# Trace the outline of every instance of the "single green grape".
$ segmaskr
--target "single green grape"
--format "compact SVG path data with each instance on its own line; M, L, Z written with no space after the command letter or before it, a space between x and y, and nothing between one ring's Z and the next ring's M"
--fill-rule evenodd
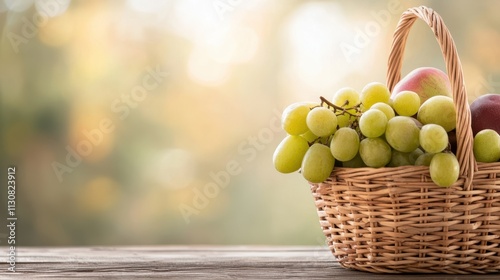
M308 181L314 183L319 183L325 181L330 175L334 168L335 160L330 151L329 147L319 143L314 143L309 149L306 153L302 162L301 171L304 178Z
M385 138L391 147L401 152L411 152L419 147L419 129L416 124L411 117L403 116L397 116L388 121L386 130L385 134Z
M390 99L390 92L386 85L378 82L373 82L366 85L361 92L360 99L362 106L363 111L367 110L373 105L379 102L388 103Z
M495 162L500 160L500 136L495 130L489 129L485 129L478 132L474 138L473 147L473 152L475 157L478 162L482 162L486 163Z
M358 133L354 129L347 127L342 127L336 131L332 138L330 145L330 149L332 154L334 158L340 161L348 161L354 158L358 152L359 148L360 139Z
M439 125L435 124L426 124L421 128L419 136L419 141L421 146L426 152L431 153L438 153L443 151L447 147L449 142L447 133L445 129Z
M459 175L459 164L454 154L450 153L437 153L432 157L429 168L430 173L432 181L437 185L443 187L448 187L455 183L458 179Z
M351 108L359 104L360 102L360 97L358 93L353 89L348 87L346 87L339 90L333 95L332 102L335 105L346 108Z
M409 158L409 154L411 153L406 153L400 152L396 150L392 150L391 160L390 161L387 166L392 167L404 166L408 165L412 165L410 162Z
M412 91L402 91L396 95L393 101L393 107L397 114L401 116L411 116L415 115L418 111L420 107L420 98L418 94Z
M322 137L332 135L336 131L337 127L337 117L333 111L327 108L323 107L317 107L312 109L309 113L306 118L306 122L307 126L312 133L317 136Z
M294 103L288 106L284 111L282 115L281 121L283 129L290 135L299 135L307 132L308 129L306 121L307 116L311 110L310 108L310 104L302 102L297 102L299 103Z
M387 119L388 120L389 120L395 116L395 113L391 105L385 103L379 102L371 106L370 109L377 109L381 111L386 115Z
M416 161L418 158L419 157L424 154L424 150L423 152L420 148L418 148L416 149L410 153L409 158L412 165L414 165Z
M385 114L381 111L377 109L370 109L364 112L360 118L359 125L360 130L363 135L370 138L375 138L381 136L385 132L387 124L387 118Z
M391 158L391 149L388 143L384 140L380 138L364 138L360 143L359 152L362 159L365 164L370 167L382 167L386 165L390 162Z
M308 131L300 135L302 137L308 142L312 142L319 138L318 136L314 134L309 130Z
M425 153L421 155L416 159L414 166L430 166L431 161L433 157L436 154L429 153Z
M430 123L437 124L441 126L448 132L452 130L456 127L456 112L454 104L452 98L445 96L437 95L439 96L434 96L425 101L420 107L417 117L420 122L425 125Z
M309 148L308 143L303 137L299 136L287 135L277 147L273 155L273 162L276 170L282 173L291 173L297 171L301 166L304 156Z

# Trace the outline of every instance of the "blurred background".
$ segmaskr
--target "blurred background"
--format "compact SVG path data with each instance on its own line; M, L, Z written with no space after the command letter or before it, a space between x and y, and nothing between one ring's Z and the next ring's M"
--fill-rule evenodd
M279 128L279 114L291 102L329 98L341 87L349 86L359 90L370 81L384 82L392 35L400 15L407 8L426 4L441 14L455 39L462 62L470 101L481 94L500 91L500 1L415 1L381 0L352 1L176 0L79 1L74 0L0 0L0 127L1 179L5 187L7 166L17 166L17 239L20 246L164 244L325 244L308 185L299 174L278 174L271 163L274 149L285 135ZM419 20L410 33L402 75L419 66L433 66L445 70L439 48L430 29ZM2 221L6 214L7 188L1 188ZM2 246L6 243L6 227L0 227Z

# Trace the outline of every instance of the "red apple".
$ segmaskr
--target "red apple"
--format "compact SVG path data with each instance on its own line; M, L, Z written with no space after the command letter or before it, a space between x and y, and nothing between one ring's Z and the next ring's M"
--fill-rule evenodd
M392 92L391 99L393 99L398 93L406 90L416 92L420 97L422 105L431 96L442 95L452 97L452 91L450 82L448 76L444 72L439 69L430 67L421 67L412 71L408 74L396 84Z
M484 129L492 129L500 134L500 94L486 94L477 98L470 106L472 127L473 133L475 135L480 131Z

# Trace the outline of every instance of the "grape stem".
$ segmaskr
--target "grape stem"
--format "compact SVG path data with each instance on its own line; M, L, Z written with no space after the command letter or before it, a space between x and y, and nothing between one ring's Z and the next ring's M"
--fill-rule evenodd
M335 112L337 116L346 114L350 117L348 118L354 117L354 120L349 123L349 127L350 127L356 130L361 137L362 135L359 130L359 127L358 120L361 115L361 103L355 105L355 106L348 108L342 107L349 104L349 102L347 99L343 106L339 106L332 103L328 100L322 96L320 96L321 104L322 107L325 104L334 109L334 113ZM355 110L356 113L353 113L349 110ZM340 113L336 112L340 111Z
M318 137L311 142L308 142L309 146L311 146L316 143L320 143L322 144L330 146L329 145L330 141L331 143L331 137L332 139L333 135L330 135L330 136L326 138L324 137Z
M332 103L322 96L320 96L321 104L321 105L326 104L330 107L334 108L335 111L342 111L342 114L347 114L353 117L359 117L359 114L354 114L348 111L348 110L353 109L355 109L357 113L359 110L360 104L350 108L346 108L336 105ZM349 104L347 100L345 105Z

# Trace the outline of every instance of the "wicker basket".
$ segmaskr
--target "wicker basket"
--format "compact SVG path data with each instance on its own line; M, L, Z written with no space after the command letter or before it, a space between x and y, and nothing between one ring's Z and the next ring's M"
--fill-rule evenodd
M341 265L347 268L378 273L447 273L456 274L500 272L500 163L476 163L472 150L473 141L470 115L460 62L453 39L439 15L427 7L410 8L403 13L395 32L388 64L388 86L391 90L399 80L404 48L410 28L417 18L424 20L432 29L441 47L452 86L455 105L457 112L457 155L460 165L460 176L458 181L448 189L435 185L431 180L428 167L408 166L389 168L335 168L329 179L321 184L310 184L321 225L331 251Z

